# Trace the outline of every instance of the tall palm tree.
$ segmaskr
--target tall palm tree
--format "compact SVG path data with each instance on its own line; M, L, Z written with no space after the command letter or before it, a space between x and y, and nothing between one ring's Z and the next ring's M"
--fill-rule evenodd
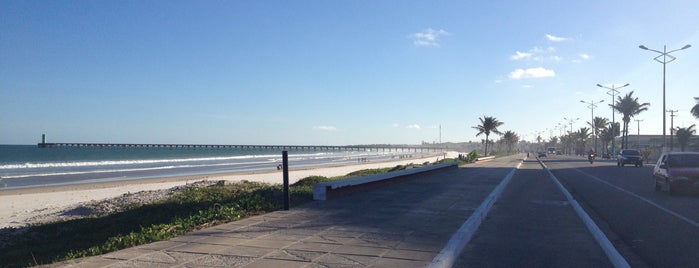
M606 128L609 123L609 121L607 118L599 117L594 117L594 119L592 123L591 122L587 122L593 131L593 134L601 132L602 130Z
M615 137L619 135L620 131L620 127L619 122L615 122L614 124L610 124L602 129L599 134L599 138L601 141L604 148L609 149L608 148L609 144ZM610 152L607 150L606 150L608 154Z
M594 117L593 122L587 122L590 127L591 128L593 137L595 137L599 138L600 132L609 124L609 120L605 118L601 117ZM595 150L597 149L596 147Z
M591 134L590 132L590 128L584 127L583 127L574 133L575 141L578 145L578 153L582 153L586 152L585 148L586 146L586 142L589 138Z
M695 125L695 124L692 125L686 128L683 128L677 127L675 131L675 135L677 136L677 139L682 151L684 152L686 147L689 142L690 137L697 131L694 129Z
M484 133L486 137L485 142L485 150L484 155L487 156L488 154L488 139L490 134L493 133L498 134L502 134L497 128L505 123L499 121L494 117L484 116L481 118L479 118L482 124L472 127L480 132L475 135L478 136Z
M648 110L648 106L650 106L650 103L639 103L637 96L635 99L633 96L633 90L623 97L619 96L617 97L618 99L616 103L613 107L617 111L623 115L622 119L624 123L622 136L623 134L622 147L624 149L628 148L628 129L629 123L633 117L643 112Z
M697 105L696 103L691 110L691 112L695 118L699 119L699 97L697 97L693 98L697 101Z
M509 130L504 132L502 139L504 142L507 148L508 153L513 151L512 148L515 143L516 145L519 140L519 136L514 132Z

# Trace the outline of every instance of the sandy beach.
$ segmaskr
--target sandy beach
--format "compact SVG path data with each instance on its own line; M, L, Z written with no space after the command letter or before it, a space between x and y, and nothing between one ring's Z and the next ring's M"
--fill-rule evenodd
M275 171L257 172L231 173L174 177L95 183L18 189L0 190L0 228L11 227L20 227L32 223L43 215L55 214L64 210L82 203L116 197L128 193L134 193L143 191L167 189L204 180L215 181L223 180L232 182L245 180L278 184L282 184L282 171ZM412 163L432 162L444 158L444 153L423 158L394 159L396 161L370 162L333 166L325 166L305 168L296 168L290 167L289 178L291 184L303 178L314 175L329 177L345 175L356 170L390 167ZM458 157L458 152L448 152L445 158L454 158Z

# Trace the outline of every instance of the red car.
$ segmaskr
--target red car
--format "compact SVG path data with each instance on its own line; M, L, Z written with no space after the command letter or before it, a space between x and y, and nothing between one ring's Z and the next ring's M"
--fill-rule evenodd
M662 190L670 194L672 194L678 191L693 190L699 190L699 153L695 152L670 152L662 154L653 170L653 176L655 179L655 190L658 191Z

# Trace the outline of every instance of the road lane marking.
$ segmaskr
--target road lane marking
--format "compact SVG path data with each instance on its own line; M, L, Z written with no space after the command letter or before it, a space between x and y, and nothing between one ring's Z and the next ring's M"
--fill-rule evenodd
M623 256L618 252L611 242L580 205L572 196L569 191L565 188L555 176L543 162L539 160L539 162L549 175L552 180L558 187L565 196L580 218L584 223L595 239L601 247L614 267L630 267L630 266Z
M447 244L433 260L429 267L432 268L443 267L445 268L452 267L465 247L469 242L489 212L493 204L499 197L513 176L516 170L519 169L523 162L523 160L518 163L516 167L511 170L471 215L450 239Z
M591 174L582 171L575 168L575 170L587 176L607 185L613 188L628 194L641 200L665 212L682 220L691 225L699 228L699 223L671 210L664 207L648 199L615 185L608 182Z

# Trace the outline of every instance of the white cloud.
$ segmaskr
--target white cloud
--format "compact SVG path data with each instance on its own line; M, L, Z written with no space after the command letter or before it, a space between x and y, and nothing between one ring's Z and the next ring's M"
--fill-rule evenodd
M554 77L556 73L552 70L543 68L544 67L539 67L537 68L521 69L517 69L512 72L509 74L509 78L515 80L531 78L539 78Z
M438 47L440 46L438 42L439 37L451 35L446 31L441 29L437 30L431 29L433 28L429 28L421 32L415 33L407 36L412 39L415 46L419 46Z
M312 128L325 131L337 131L338 129L336 127L332 126L315 126Z
M546 34L546 38L550 41L555 42L561 42L569 40L569 38L555 36L550 34Z
M588 60L592 57L590 55L585 53L580 53L582 54L578 54L578 58L572 60L571 62L574 63L580 63L584 60Z
M411 129L420 129L421 127L417 124L412 124L407 126L406 127L406 128Z
M516 51L514 56L513 54L511 57L512 60L518 60L522 59L531 58L532 54L533 53L531 53Z

